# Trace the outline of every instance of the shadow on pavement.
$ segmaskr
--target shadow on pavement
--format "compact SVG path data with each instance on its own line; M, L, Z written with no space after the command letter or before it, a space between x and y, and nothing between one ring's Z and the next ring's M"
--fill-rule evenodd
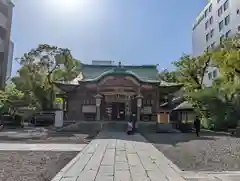
M200 135L200 137L198 137L193 133L142 133L142 134L150 143L157 144L168 144L174 146L178 144L179 143L187 142L195 140L216 140L216 137L213 137L213 135L205 134Z
M188 142L194 140L216 140L216 138L211 136L207 134L201 135L203 136L198 137L193 133L136 133L132 135L127 135L126 133L122 132L113 132L103 131L99 133L96 138L99 139L115 139L131 141L142 142L149 142L155 144L164 144L175 145L182 142ZM143 135L141 136L138 135Z

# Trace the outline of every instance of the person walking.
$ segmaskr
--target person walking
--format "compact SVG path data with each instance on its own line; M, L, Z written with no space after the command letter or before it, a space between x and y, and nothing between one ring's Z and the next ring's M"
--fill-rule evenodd
M201 125L200 120L198 116L196 116L194 123L195 130L196 132L196 136L199 137L200 127Z

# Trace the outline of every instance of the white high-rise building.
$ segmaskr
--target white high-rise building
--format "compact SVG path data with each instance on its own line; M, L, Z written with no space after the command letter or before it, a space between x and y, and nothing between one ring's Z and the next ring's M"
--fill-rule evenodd
M12 70L13 59L14 47L14 43L11 41L9 45L8 59L6 73L6 81L10 81Z
M240 0L209 0L207 4L200 14L197 18L193 28L192 37L192 50L193 56L200 56L203 52L215 47L221 43L225 38L235 34L239 32L240 34ZM207 73L204 78L204 84L207 86L211 86L213 81L216 77L220 76L218 69L214 67L209 67Z
M9 76L9 74L11 71L12 58L13 45L10 40L11 34L12 17L14 5L11 0L0 0L0 89L3 89L5 86L6 81Z

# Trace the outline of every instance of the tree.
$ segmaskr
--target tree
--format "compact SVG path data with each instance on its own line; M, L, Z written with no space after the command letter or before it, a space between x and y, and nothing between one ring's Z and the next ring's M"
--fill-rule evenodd
M3 111L3 112L14 106L14 103L18 101L24 101L24 93L20 91L17 88L16 90L16 86L12 83L11 83L7 85L4 91L1 90L0 93L0 104L2 105L1 112Z
M172 63L175 65L177 74L179 75L179 81L184 84L186 89L189 91L193 91L201 89L204 87L203 82L204 75L205 75L210 62L210 53L209 55L206 51L202 56L194 57L193 57L189 55L184 55L180 58L181 59Z
M39 105L41 108L46 109L53 108L53 105L55 98L56 91L58 91L54 85L54 81L70 81L79 74L80 70L80 62L74 59L71 54L70 50L44 44L45 45L40 45L35 49L33 49L29 52L24 54L24 56L18 59L20 64L22 66L18 72L18 76L14 77L12 80L16 85L17 88L25 93L32 104Z
M178 76L177 72L173 71L171 71L171 72L166 69L165 70L159 73L159 76L160 80L164 80L163 81L176 83L179 82L178 77Z
M240 91L239 86L233 85L235 84L228 83L223 79L219 79L214 82L214 83L212 87L205 88L193 93L190 93L191 98L193 99L196 104L200 105L203 114L205 118L205 126L209 128L218 129L226 129L230 127L232 128L237 126L238 119L240 115L239 111L240 107L239 99Z
M229 81L236 81L236 79L239 79L240 75L240 36L238 33L236 36L229 38L222 42L222 44L213 51L212 55L213 63L218 67L223 78L227 79Z

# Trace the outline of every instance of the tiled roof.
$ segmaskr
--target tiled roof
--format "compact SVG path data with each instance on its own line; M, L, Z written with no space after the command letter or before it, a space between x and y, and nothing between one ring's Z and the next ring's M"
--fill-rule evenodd
M83 79L80 81L96 81L103 77L107 75L123 74L130 75L135 77L140 80L139 81L152 83L156 83L160 82L158 75L158 71L156 66L155 65L135 66L123 66L119 67L117 66L93 65L88 65L84 64L82 65L82 69Z
M97 81L106 76L114 75L129 75L135 77L138 81L147 83L151 83L156 84L160 87L165 88L171 87L175 89L171 92L173 92L179 89L182 85L177 83L173 83L162 81L159 78L159 73L156 65L145 65L135 66L107 65L94 65L82 64L81 67L81 72L76 78L71 81L65 82L54 82L59 86L63 86L65 85L69 87L76 86L80 84L82 83L80 82L88 82Z
M193 108L192 104L187 101L185 101L183 102L174 108L173 110L189 110L193 109Z

